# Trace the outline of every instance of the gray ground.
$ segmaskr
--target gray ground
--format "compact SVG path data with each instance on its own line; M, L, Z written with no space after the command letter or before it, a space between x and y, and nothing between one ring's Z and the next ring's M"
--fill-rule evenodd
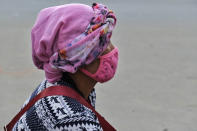
M106 2L102 2L108 5L117 14L118 22L116 29L114 32L112 42L119 47L120 53L120 59L117 74L113 80L105 84L98 84L96 88L97 92L97 103L96 108L102 114L119 130L124 131L197 131L197 69L196 71L197 63L197 22L197 2L194 0L148 0L125 0L121 2L117 0L109 0ZM0 53L0 82L1 86L0 99L0 128L10 120L19 110L24 101L39 83L43 80L44 76L43 72L36 69L32 63L31 56L30 31L39 10L45 7L66 3L70 3L71 1L49 0L31 0L33 1L23 0L14 1L8 0L0 0L0 38L1 42ZM84 3L90 4L92 1L85 0ZM81 2L75 0L74 2Z

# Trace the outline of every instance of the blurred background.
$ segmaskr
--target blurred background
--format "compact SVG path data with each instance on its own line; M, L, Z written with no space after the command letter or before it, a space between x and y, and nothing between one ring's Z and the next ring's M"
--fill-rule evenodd
M126 0L122 1L118 0L97 0L93 1L89 0L30 0L0 0L0 38L1 42L0 53L0 124L0 129L11 120L20 109L24 102L31 93L44 78L44 72L36 69L32 63L31 52L31 44L30 35L31 29L36 19L38 12L43 8L56 5L71 3L82 3L90 5L94 2L97 2L105 4L114 11L118 18L118 22L113 34L112 43L118 47L120 52L120 56L118 70L114 79L107 83L96 85L97 97L96 109L113 125L120 131L197 131L197 69L196 71L197 64L197 0Z

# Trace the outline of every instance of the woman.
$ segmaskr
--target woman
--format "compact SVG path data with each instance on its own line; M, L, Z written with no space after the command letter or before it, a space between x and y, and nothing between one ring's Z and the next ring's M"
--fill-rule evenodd
M46 79L38 86L29 99L25 102L24 106L37 95L48 88L59 85L68 87L72 89L76 92L95 108L95 102L96 96L94 88L97 82L105 82L111 79L114 75L117 67L118 57L118 49L112 45L110 41L111 35L116 23L116 18L113 12L105 6L101 4L94 3L92 7L82 4L69 4L60 6L50 7L42 10L39 14L36 22L32 30L32 50L33 62L39 69L43 69L45 72ZM98 119L98 115L90 109L75 99L61 95L54 95L42 98L35 102L35 104L27 110L13 126L13 130L36 130L34 131L43 130L87 130L95 131L98 130L104 130L103 127Z

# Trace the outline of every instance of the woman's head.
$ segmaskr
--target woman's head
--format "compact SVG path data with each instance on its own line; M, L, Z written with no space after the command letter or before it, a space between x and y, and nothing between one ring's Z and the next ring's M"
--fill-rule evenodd
M106 50L110 42L110 38L114 27L116 23L116 19L112 11L108 10L106 6L99 4L93 4L93 7L81 4L69 4L65 5L47 8L41 11L34 26L32 30L32 53L34 64L40 69L44 69L47 80L51 82L55 82L61 78L63 72L67 72L74 73L82 66L90 64Z

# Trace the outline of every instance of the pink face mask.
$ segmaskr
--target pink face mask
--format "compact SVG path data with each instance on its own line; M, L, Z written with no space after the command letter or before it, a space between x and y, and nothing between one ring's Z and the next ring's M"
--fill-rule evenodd
M99 56L100 62L100 64L96 72L96 73L93 74L88 71L87 70L82 68L81 71L88 76L97 81L101 83L108 81L113 78L117 68L118 60L118 49L116 46L113 50L106 54L101 56Z

